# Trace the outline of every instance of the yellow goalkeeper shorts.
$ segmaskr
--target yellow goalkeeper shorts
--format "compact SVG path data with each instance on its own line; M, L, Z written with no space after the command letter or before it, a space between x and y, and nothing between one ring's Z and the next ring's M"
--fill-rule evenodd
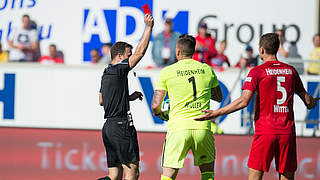
M167 133L165 142L164 142L162 154L162 167L177 168L184 168L184 161L186 156L191 148L194 158L194 165L197 166L210 163L215 160L215 146L213 134L210 130L201 130L187 129L185 130L180 130Z

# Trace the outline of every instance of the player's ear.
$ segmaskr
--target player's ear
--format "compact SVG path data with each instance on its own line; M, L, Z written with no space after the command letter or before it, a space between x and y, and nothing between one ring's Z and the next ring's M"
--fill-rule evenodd
M179 57L181 53L180 49L178 48L176 48L176 57Z
M262 47L260 47L259 50L260 56L263 56L265 52L264 48Z
M123 55L122 56L119 52L117 55L118 59L120 59L121 61L121 59Z

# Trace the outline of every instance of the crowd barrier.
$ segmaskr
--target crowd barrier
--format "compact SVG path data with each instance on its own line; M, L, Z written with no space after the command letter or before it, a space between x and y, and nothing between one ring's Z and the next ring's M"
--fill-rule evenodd
M100 82L104 66L86 65L81 66L59 65L48 66L36 64L4 64L0 66L0 103L0 126L15 127L60 128L65 129L101 129L103 122L103 109L98 102L98 95L100 86ZM150 104L152 100L154 88L157 80L160 69L152 69L136 68L129 73L129 92L139 91L143 93L144 97L143 101L134 101L130 103L131 109L136 127L138 131L149 132L166 132L167 123L152 115ZM211 102L211 109L216 109L238 98L241 94L242 78L245 78L247 71L242 72L237 69L230 69L223 72L216 71L217 76L224 95L222 103ZM319 112L319 106L308 112L302 101L296 95L294 107L296 120L303 121L305 123L296 123L297 136L320 136L320 131L318 130ZM250 105L247 109L224 116L218 119L219 127L223 130L225 134L247 134L252 124L253 105ZM320 80L318 76L311 76L303 74L301 77L305 86L309 93L319 96L318 88Z

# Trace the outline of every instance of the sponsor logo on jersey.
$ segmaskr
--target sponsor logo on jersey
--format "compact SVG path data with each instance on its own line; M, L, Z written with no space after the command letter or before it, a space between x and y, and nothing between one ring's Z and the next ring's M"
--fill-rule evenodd
M245 82L251 82L252 78L253 77L247 77L245 80Z
M267 68L266 71L267 75L290 75L292 74L292 70L290 69L273 69Z
M203 69L195 69L191 70L177 70L176 72L178 77L179 76L186 76L200 74L205 74L205 70Z

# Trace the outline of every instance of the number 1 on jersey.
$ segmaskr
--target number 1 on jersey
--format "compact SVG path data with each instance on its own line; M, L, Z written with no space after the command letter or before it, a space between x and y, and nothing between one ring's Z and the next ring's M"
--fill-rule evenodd
M193 92L194 100L196 100L197 96L196 85L194 76L193 76L188 79L189 83L192 82L193 88Z

